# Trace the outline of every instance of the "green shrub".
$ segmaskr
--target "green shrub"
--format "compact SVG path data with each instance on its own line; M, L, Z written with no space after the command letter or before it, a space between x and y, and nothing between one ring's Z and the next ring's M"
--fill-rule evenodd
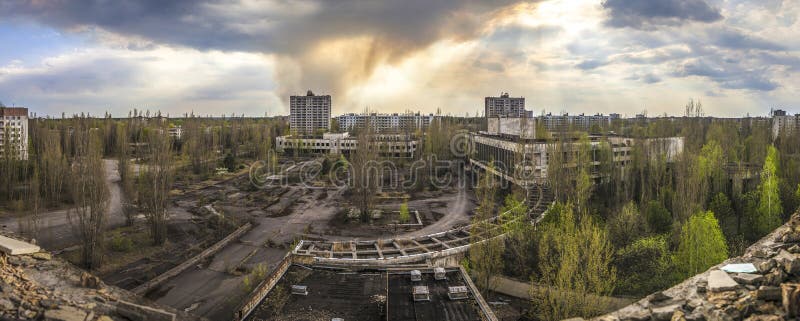
M119 234L117 234L112 237L111 242L111 250L118 252L129 252L133 250L134 246L133 241L129 238Z

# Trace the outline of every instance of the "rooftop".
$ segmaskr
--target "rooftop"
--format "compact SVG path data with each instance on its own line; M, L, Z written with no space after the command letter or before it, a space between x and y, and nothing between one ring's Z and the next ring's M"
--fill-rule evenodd
M27 116L28 114L28 109L23 107L0 107L0 117L7 116Z
M361 271L292 265L247 320L330 320L336 318L357 321L390 320L394 321L417 320L480 320L482 312L473 293L468 291L468 298L459 300L450 299L448 295L451 287L469 288L459 268L447 268L445 280L435 280L433 269L421 269L422 281L412 281L410 270L365 270ZM292 285L301 284L307 286L308 295L292 295L290 290ZM429 300L415 301L413 294L429 294Z

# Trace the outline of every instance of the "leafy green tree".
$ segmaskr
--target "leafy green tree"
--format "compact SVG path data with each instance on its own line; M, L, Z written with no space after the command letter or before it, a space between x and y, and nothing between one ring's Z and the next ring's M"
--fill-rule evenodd
M228 172L234 172L236 169L236 161L235 156L231 153L227 153L223 160L223 165L227 168Z
M408 206L407 201L406 201L400 205L399 214L399 218L400 222L404 224L408 222L410 219L410 214Z
M799 202L800 200L800 184L798 184L797 189L795 193L796 194L796 198Z
M587 169L584 167L580 169L580 170L576 179L576 184L575 197L577 205L577 210L580 212L587 212L589 211L588 207L593 188L593 184L590 176Z
M617 251L613 261L617 269L620 280L614 292L626 295L644 296L649 293L663 289L670 285L671 281L669 274L671 268L670 253L668 249L666 235L657 235L639 239Z
M609 237L614 245L619 248L626 246L645 234L646 230L645 222L636 205L634 202L628 202L617 215L612 216L608 223Z
M603 305L599 296L609 295L613 291L616 280L616 269L612 266L613 247L608 237L606 230L597 225L589 215L577 216L571 204L551 208L551 213L555 218L544 225L539 243L539 258L540 282L547 286L541 295L541 300L533 300L533 313L545 320L562 320L573 316L590 317L603 313ZM533 279L531 293L535 295L540 292Z
M528 210L524 200L510 193L505 200L505 204L501 210L500 219L505 237L505 251L503 255L504 262L510 263L504 266L506 274L524 278L528 278L531 274L535 265L536 241L534 227L530 222L527 215Z
M723 261L728 258L728 248L726 242L714 213L710 211L702 211L691 216L687 222L682 226L681 231L678 249L675 255L675 264L678 268L681 274L681 278L692 276L706 270L710 267Z
M708 207L709 210L713 212L718 219L723 233L729 241L735 238L739 233L739 219L732 207L731 201L728 198L724 193L717 193L712 199Z
M651 231L658 234L668 233L671 229L673 220L670 212L658 201L652 200L647 203L645 214L649 229Z
M715 213L716 216L722 220L731 216L734 214L731 203L727 196L723 193L719 193L713 197L708 209Z
M504 264L502 257L504 250L504 243L502 239L496 236L501 232L494 223L490 222L489 219L497 215L496 200L497 182L493 175L489 173L483 173L475 189L475 193L478 200L478 205L475 216L473 218L471 230L471 241L476 244L470 246L468 254L470 262L470 270L475 279L477 286L483 291L488 291L492 286L491 281L493 276L502 271ZM490 163L488 167L493 168L493 163Z
M763 236L778 227L781 223L782 208L779 189L780 179L777 174L779 157L777 149L770 145L767 149L767 154L761 174L761 182L758 188L760 197L758 208L758 216L756 224L758 233Z
M727 183L727 176L723 166L727 162L722 148L718 142L714 140L709 140L702 148L698 157L699 166L703 175L705 175L710 181L710 190L708 191L715 194L724 191Z

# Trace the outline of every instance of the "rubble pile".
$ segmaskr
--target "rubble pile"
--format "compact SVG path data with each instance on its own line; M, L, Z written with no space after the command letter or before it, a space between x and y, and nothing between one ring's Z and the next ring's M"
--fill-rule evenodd
M740 321L780 321L800 318L800 211L793 215L789 222L750 247L743 256L730 259L665 291L655 293L627 307L594 319L605 321L642 321L646 320L681 321L721 320Z
M92 289L86 289L84 295L77 296L71 291L61 291L57 288L47 288L36 282L26 273L26 269L31 268L41 271L52 271L58 268L58 262L52 262L49 253L40 252L35 254L9 256L0 252L0 287L2 291L0 295L0 317L4 317L9 319L34 320L42 317L46 320L111 320L106 314L112 314L115 308L105 303L117 301L119 299L104 288Z
M153 307L154 304L119 288L105 285L99 278L57 258L53 258L49 252L43 252L15 255L0 252L0 320L90 321L105 321L122 320L141 321L152 320L156 321L195 320L199 318L161 306Z

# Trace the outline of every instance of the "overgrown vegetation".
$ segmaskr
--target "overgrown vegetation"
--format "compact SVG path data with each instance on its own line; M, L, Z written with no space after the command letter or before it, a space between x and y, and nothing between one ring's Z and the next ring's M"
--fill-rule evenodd
M591 146L585 132L574 130L537 135L539 139L548 141L548 182L558 201L538 227L521 233L508 233L501 246L503 260L485 260L486 254L481 252L479 259L471 259L468 265L479 286L492 286L481 281L483 270L501 271L504 275L522 280L530 279L537 295L528 318L538 320L557 320L576 316L590 317L603 313L604 296L641 296L669 287L730 257L742 254L745 248L782 224L800 203L800 133L782 133L773 139L769 120L761 118L719 119L699 117L697 102L690 102L691 117L617 121L604 128L594 128L593 133L613 132L637 139L627 146L629 153L613 154L614 146L603 140L593 141ZM497 204L497 197L482 197L480 184L476 192L479 204L477 216L485 216L486 203ZM683 153L673 153L663 141L669 137L683 137ZM630 156L624 169L612 160L621 161L621 155ZM491 210L495 216L506 211L495 206ZM511 197L519 191L503 191Z

